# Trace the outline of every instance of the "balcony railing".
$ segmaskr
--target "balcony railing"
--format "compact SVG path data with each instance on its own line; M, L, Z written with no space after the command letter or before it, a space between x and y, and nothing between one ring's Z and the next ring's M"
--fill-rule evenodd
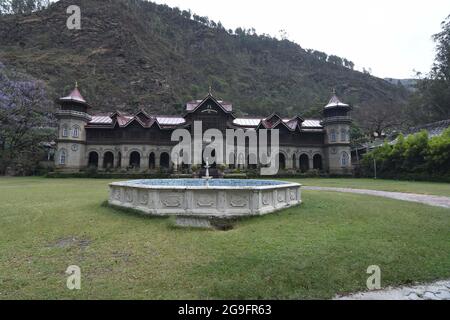
M90 120L92 119L92 117L86 113L72 110L58 110L56 113L56 115L60 115L73 116L84 118Z
M332 117L328 117L322 120L322 123L341 122L351 122L352 120L353 119L349 116L334 116Z

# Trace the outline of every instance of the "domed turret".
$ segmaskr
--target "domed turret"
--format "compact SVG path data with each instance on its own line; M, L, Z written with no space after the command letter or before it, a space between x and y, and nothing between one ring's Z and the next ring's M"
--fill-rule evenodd
M82 96L76 82L75 87L69 95L58 99L57 101L60 105L60 109L55 113L58 120L58 126L57 153L55 159L56 168L62 171L76 171L85 166L86 161L84 157L86 140L86 132L85 127L92 118L87 112L90 106Z
M58 103L60 104L61 108L61 110L70 110L87 113L88 108L90 108L90 106L82 96L78 88L78 84L76 81L75 86L75 87L69 95L58 99Z
M349 112L352 108L351 106L341 101L336 94L335 90L334 90L331 98L326 106L324 106L323 113L324 117L322 123L326 133L325 140L326 147L328 151L328 161L330 173L335 174L350 174L352 171L350 141L350 126L352 121Z

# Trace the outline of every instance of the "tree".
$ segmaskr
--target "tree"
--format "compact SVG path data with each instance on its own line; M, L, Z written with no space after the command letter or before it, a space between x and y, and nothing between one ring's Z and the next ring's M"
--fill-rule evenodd
M344 67L348 68L352 70L354 69L354 64L351 60L350 62L349 60L344 58L343 61Z
M330 55L328 58L328 62L333 64L337 66L341 66L343 65L343 61L342 58L339 57L335 55Z
M280 29L282 30L279 30L280 39L283 41L286 40L288 40L288 34L286 30L284 29Z
M311 50L311 54L317 59L321 61L327 61L328 57L329 56L325 53L320 51L315 50Z
M384 103L371 106L367 106L364 108L357 108L354 113L355 117L367 134L372 136L375 134L379 137L389 133L389 131L402 125L404 121L404 118L402 112L402 108L398 106L394 106L388 103Z
M190 10L183 10L182 12L182 16L186 18L187 19L191 19L192 14Z
M25 79L21 76L13 72L8 71L5 66L0 63L0 86L2 89L0 92L0 174L5 174L8 168L18 171L29 173L39 160L40 144L42 142L50 141L53 137L53 130L49 129L49 125L51 122L51 116L50 103L46 96L45 88L42 82Z
M432 37L436 43L436 57L430 73L418 81L416 86L417 88L416 92L411 99L410 106L410 113L411 118L414 123L423 123L441 120L450 118L450 16L442 23L442 31Z
M50 0L0 0L0 14L27 14L36 11L41 10L48 7Z

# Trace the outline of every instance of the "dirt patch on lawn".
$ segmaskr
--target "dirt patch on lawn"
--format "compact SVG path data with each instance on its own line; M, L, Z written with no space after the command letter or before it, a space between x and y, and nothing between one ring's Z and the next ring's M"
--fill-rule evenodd
M61 248L76 247L83 249L87 247L91 244L91 240L83 238L71 237L67 237L65 238L61 238L50 244L49 247L57 248Z

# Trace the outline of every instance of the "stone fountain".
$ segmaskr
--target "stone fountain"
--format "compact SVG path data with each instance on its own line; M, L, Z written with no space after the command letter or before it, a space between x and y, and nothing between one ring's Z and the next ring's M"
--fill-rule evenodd
M130 208L149 215L160 216L176 216L176 225L190 227L199 227L212 228L212 220L223 219L230 219L242 217L263 215L301 204L301 184L272 180L220 179L213 179L209 175L210 164L206 161L206 175L200 179L149 179L110 183L109 204L123 208Z

